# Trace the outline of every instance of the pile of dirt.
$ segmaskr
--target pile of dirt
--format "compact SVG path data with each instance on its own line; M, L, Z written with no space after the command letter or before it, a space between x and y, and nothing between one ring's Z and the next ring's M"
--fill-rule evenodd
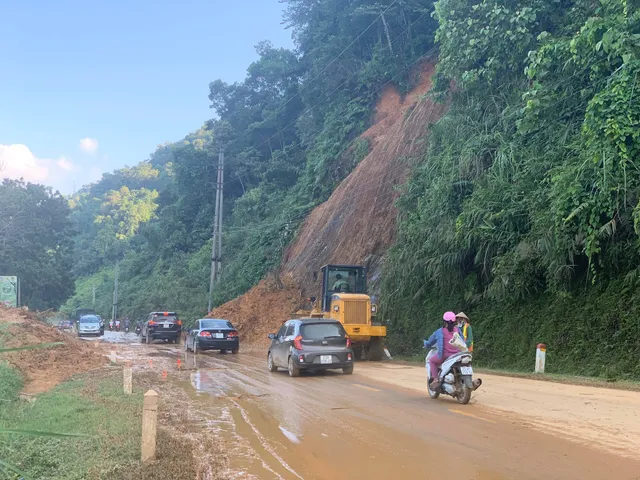
M397 214L394 203L400 193L396 187L405 183L410 164L408 160L422 153L429 126L439 120L446 109L446 105L436 103L425 94L431 89L435 65L432 61L419 67L419 85L403 98L393 86L385 88L377 105L374 124L360 136L369 140L371 151L341 183L327 201L315 208L302 225L295 239L285 253L279 272L287 286L280 288L272 283L261 283L246 294L214 310L211 315L231 319L242 327L242 339L250 343L260 341L301 306L305 297L318 295L321 289L320 276L314 281L314 275L323 265L331 263L365 265L369 271L369 290L375 295L378 290L381 266L385 252L393 244L396 232Z
M284 278L281 282L277 282L270 276L261 282L244 295L233 300L213 310L209 316L213 318L221 318L231 321L239 332L241 341L250 344L264 345L268 344L267 334L276 332L283 322L291 318L291 314L298 310L303 298L300 291L291 278Z
M60 345L49 348L19 351L2 354L2 358L21 372L26 382L24 393L38 393L45 391L77 373L85 372L106 365L107 359L98 348L98 346L81 340L69 333L59 332L57 328L38 320L36 314L19 309L0 307L0 343L3 348L11 348L55 342L64 342L64 345Z

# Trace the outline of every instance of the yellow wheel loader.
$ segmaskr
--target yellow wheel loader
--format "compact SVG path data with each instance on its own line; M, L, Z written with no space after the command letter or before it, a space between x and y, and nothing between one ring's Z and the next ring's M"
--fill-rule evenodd
M312 305L311 311L300 310L295 314L295 318L331 318L340 321L351 339L355 354L359 359L363 349L366 359L376 361L381 360L384 354L384 348L382 340L386 335L386 328L375 321L377 306L371 302L371 298L366 292L366 270L363 266L341 265L326 265L321 268L322 276L322 294L320 298L313 297L309 299Z

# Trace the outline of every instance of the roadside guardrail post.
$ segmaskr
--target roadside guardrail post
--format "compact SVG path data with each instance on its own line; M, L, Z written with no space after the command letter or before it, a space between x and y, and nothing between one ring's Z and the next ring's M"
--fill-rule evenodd
M144 395L144 399L142 421L142 438L141 459L143 463L150 461L155 459L156 449L157 421L158 393L153 390L149 390Z
M123 372L123 387L124 393L128 395L132 394L132 366L128 365L124 367Z
M535 373L544 373L545 368L546 352L546 345L541 343L537 345L536 354L535 369Z

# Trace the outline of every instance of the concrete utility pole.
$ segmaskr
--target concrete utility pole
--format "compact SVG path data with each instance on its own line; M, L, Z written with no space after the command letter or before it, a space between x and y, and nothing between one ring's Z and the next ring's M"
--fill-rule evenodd
M96 295L96 289L95 285L92 285L92 306L94 311L95 311Z
M219 150L216 190L216 195L212 241L211 269L209 295L207 312L210 312L212 308L212 300L214 284L218 279L221 266L221 260L222 240L221 229L223 213L223 196L224 162L224 152L221 146Z
M112 315L112 319L115 321L117 317L118 301L118 263L116 260L115 268L114 283L113 306Z

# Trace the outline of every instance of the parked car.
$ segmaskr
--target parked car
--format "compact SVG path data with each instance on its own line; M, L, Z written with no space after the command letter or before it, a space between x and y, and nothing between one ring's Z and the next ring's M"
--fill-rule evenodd
M101 335L101 331L100 320L97 315L85 315L80 317L78 324L78 329L77 333L79 337L82 336L88 336L92 335L99 336Z
M352 374L354 367L353 361L354 356L350 340L341 323L335 320L329 319L308 318L291 320L285 322L276 334L268 334L272 342L268 352L268 369L274 373L279 367L287 369L290 376L295 377L299 376L302 370L315 371L333 369L342 369L344 374Z
M155 340L163 340L179 344L181 339L182 321L178 319L177 312L151 312L147 317L146 321L142 325L140 335L143 341L148 344Z
M64 321L60 321L57 328L62 331L69 331L73 330L73 322L69 320L62 320Z
M185 340L185 350L190 350L195 353L206 350L219 350L222 352L229 350L234 354L239 353L239 334L231 322L221 319L199 319L189 331Z

